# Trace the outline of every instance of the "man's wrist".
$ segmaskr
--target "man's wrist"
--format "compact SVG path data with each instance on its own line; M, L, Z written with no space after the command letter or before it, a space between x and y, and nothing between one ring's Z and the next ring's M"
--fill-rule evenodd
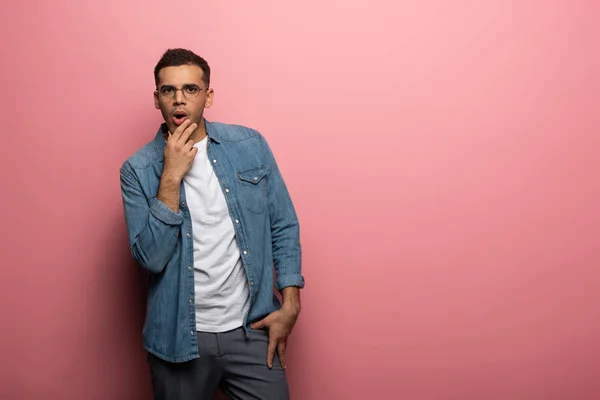
M290 315L297 317L301 311L300 292L300 288L291 286L293 287L287 287L282 290L282 308L284 312Z
M301 308L300 304L298 303L299 304L286 303L284 302L281 307L284 312L291 315L297 316L300 314Z
M162 175L161 178L162 183L165 184L169 185L178 186L180 185L183 179L178 177L174 174L168 170L165 170Z

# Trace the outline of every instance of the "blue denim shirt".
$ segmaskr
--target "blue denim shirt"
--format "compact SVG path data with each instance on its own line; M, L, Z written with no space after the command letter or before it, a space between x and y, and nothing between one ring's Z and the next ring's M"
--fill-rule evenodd
M244 326L248 335L251 323L279 309L281 305L273 290L273 284L278 291L289 286L304 287L304 279L301 272L301 251L298 219L289 194L272 153L264 137L257 131L243 126L205 121L208 138L207 153L223 191L235 231L250 289L250 309L244 320ZM149 272L149 281L146 317L143 330L143 341L145 349L159 357L172 362L182 362L199 357L195 317L192 222L188 210L183 183L180 190L180 208L177 214L156 198L163 167L166 125L162 124L154 139L125 161L120 170L121 190L131 253L136 261Z

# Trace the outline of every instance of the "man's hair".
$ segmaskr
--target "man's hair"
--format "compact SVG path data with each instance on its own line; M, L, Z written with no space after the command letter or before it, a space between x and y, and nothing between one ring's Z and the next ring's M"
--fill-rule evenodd
M168 49L162 56L155 67L154 72L155 83L158 87L158 77L160 70L166 67L173 67L185 65L195 65L201 68L203 72L203 79L206 85L210 86L210 68L206 60L187 49L176 48L174 49Z

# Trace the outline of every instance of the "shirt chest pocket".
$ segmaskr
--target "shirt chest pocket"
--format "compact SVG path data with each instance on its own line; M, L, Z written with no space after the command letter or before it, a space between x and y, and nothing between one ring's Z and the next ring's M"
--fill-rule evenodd
M237 172L240 200L248 211L259 214L264 213L268 208L267 183L267 178L269 171L265 166L258 167Z

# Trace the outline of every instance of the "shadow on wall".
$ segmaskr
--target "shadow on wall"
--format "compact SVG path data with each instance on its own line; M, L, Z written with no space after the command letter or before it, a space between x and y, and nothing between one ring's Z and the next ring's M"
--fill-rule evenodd
M109 199L99 200L106 205L107 212L100 211L101 217L96 214L93 235L86 236L86 232L80 232L82 241L75 246L77 254L77 264L86 263L87 270L78 272L86 284L77 295L85 300L77 302L77 310L72 312L64 311L70 320L74 320L79 334L76 339L62 344L62 351L71 351L74 356L63 358L56 370L73 377L80 383L72 388L70 394L57 396L67 398L91 398L91 393L101 393L104 398L151 398L151 386L145 351L142 344L142 330L145 317L147 275L137 264L131 256L120 199L116 199L113 190ZM81 364L81 357L86 360L84 369ZM65 298L73 299L73 295L64 294ZM100 382L111 382L103 387Z

